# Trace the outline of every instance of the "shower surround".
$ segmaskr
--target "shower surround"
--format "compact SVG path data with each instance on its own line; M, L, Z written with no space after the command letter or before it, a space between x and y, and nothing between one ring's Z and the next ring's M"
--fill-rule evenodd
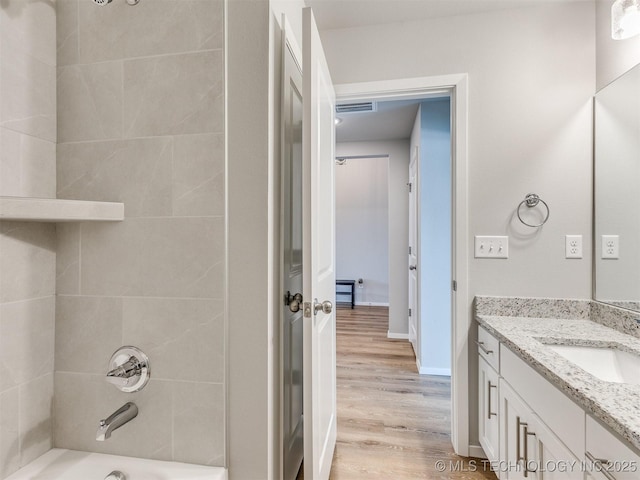
M124 202L126 219L119 223L0 223L0 480L54 447L209 465L225 465L225 253L223 0L148 0L131 7L123 1L100 7L86 0L8 0L0 6L1 55L0 194ZM122 345L135 345L150 356L152 378L141 392L125 395L103 380L110 355ZM138 404L140 415L105 442L95 442L97 423L129 400Z

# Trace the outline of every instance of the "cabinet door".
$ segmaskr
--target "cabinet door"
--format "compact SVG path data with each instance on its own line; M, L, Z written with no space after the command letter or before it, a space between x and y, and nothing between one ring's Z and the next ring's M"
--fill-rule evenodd
M530 442L524 440L525 428L534 415L528 407L503 379L500 379L499 390L500 403L498 408L500 412L499 418L500 426L499 434L500 446L500 461L496 469L501 480L517 480L529 478L529 473L525 478L524 460L530 458L532 451ZM528 447L525 451L525 442Z
M629 447L591 417L587 415L586 428L586 469L590 471L591 479L596 480L638 480L640 476L640 455ZM593 464L594 460L602 463Z
M530 424L525 433L528 434L528 445L534 448L530 450L531 460L528 466L528 478L539 480L554 480L558 479L567 480L583 480L584 474L581 462L569 450L537 416Z
M492 462L498 461L499 457L499 376L491 366L479 355L479 386L478 390L479 394L478 402L479 406L479 431L480 443L488 459Z

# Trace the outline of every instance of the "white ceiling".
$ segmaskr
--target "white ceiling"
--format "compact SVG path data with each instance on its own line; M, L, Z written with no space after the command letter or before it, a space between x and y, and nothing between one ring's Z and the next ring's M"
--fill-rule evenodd
M545 3L553 3L585 0L305 0L305 3L313 8L319 30L346 28L440 17L471 14L513 8L525 7Z
M381 102L377 102L377 111L364 113L338 114L337 116L343 120L336 128L336 142L379 141L406 139L410 137L415 120L419 103L424 100L414 100L401 100Z

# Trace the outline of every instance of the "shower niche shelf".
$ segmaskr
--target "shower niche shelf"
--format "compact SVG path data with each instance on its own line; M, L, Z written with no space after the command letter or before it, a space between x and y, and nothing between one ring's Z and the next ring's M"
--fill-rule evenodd
M124 221L124 203L57 199L22 197L0 197L0 221L61 222L104 221Z

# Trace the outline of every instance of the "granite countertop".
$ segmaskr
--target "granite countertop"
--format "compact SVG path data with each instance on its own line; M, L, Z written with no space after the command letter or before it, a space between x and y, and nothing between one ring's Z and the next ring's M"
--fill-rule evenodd
M586 319L560 319L481 315L476 315L478 322L501 342L548 380L572 399L586 411L626 439L640 451L640 385L607 382L593 376L545 346L551 344L576 345L617 348L640 356L640 339L620 332Z

